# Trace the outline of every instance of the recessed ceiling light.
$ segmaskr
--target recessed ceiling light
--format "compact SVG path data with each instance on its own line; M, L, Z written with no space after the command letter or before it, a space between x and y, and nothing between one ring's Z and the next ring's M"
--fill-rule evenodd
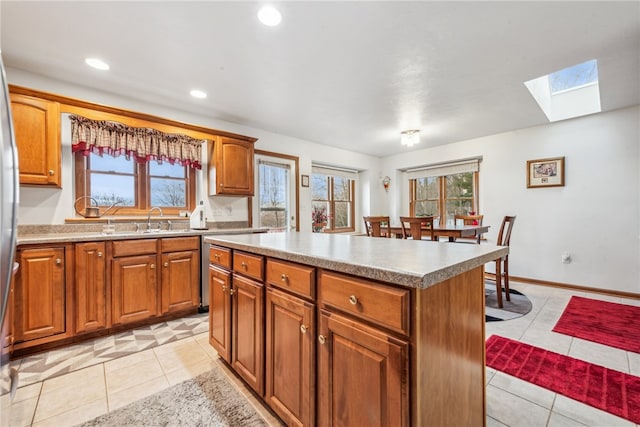
M275 8L271 6L264 6L259 10L258 14L258 18L264 25L269 26L276 26L280 24L282 17L281 13Z
M85 61L86 64L94 68L101 70L109 70L110 66L105 62L97 58L86 58Z
M205 92L201 90L194 89L190 91L190 95L195 98L202 99L206 98L207 96L206 92Z

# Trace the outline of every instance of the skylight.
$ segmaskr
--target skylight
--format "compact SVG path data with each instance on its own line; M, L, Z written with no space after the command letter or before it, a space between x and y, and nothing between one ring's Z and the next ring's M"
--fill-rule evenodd
M552 122L581 116L601 112L597 60L590 60L529 81L525 82L527 88L547 117Z

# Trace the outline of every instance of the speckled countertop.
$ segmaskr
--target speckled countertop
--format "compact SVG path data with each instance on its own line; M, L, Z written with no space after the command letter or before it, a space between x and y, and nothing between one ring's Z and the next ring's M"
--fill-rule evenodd
M412 288L426 288L508 254L508 248L495 245L403 240L399 239L373 238L362 236L315 233L270 233L266 234L211 236L205 237L203 241L226 247L300 263Z
M249 233L262 233L267 230L263 228L248 228L229 228L219 229L197 230L182 229L154 231L149 233L141 232L137 232L133 230L117 230L112 234L105 234L100 231L89 230L79 231L73 231L73 227L68 229L71 231L19 234L17 240L17 245L52 243L67 243L93 241L154 238L167 237L193 236L212 235L220 234L229 235Z

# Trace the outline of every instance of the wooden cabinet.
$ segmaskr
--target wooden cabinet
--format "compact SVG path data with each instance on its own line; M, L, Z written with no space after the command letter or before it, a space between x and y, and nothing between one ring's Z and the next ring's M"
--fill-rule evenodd
M233 278L232 315L232 367L259 395L263 395L264 389L264 287L261 283L234 273Z
M180 238L161 239L162 251L161 294L161 310L163 314L197 307L199 302L200 262L199 250L200 242L199 236Z
M104 329L110 326L108 322L106 268L106 242L89 242L75 244L75 333L81 333Z
M112 321L113 325L131 323L147 319L159 315L157 268L157 239L144 239L146 240L114 241L112 250L113 256L111 267L111 284L112 290L111 301Z
M245 140L224 136L218 136L213 143L212 154L209 159L209 195L227 195L250 196L254 196L254 173L253 169L254 153L254 144L255 140Z
M60 112L59 103L49 101L26 95L12 93L10 96L16 143L18 148L20 177L20 184L29 184L61 187L61 153L60 130Z
M343 316L325 311L321 311L319 323L318 368L318 425L327 426L369 425L384 426L409 426L409 343L389 334Z
M68 301L67 276L67 253L72 251L69 247L37 247L18 250L17 259L20 266L16 279L15 292L15 330L16 348L22 342L40 339L45 342L66 337L70 335L67 318L71 311L66 310Z
M315 305L300 298L270 287L267 291L266 304L266 378L265 399L267 403L288 426L314 425L315 405Z
M209 342L223 359L228 363L231 363L231 293L232 289L231 282L231 272L210 264L209 269Z

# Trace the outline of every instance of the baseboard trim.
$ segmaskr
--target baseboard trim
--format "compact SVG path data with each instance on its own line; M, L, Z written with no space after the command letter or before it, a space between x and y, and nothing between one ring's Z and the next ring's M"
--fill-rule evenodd
M587 286L570 284L522 277L510 275L510 280L525 283L544 286L581 291L607 295L627 298L636 299L640 299L640 294L628 292L605 289L589 287ZM495 273L485 273L485 277L491 280L495 280Z

